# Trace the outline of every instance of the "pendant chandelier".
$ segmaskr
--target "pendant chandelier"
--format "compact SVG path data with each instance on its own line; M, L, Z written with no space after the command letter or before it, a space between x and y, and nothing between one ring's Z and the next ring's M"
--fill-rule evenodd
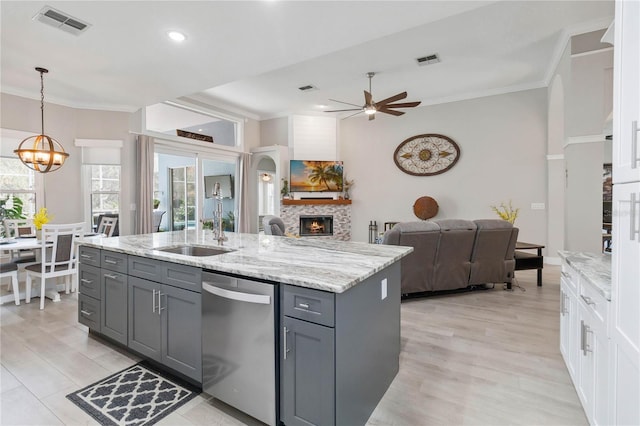
M44 94L43 73L49 73L47 69L38 67L34 69L40 73L41 85L41 134L36 136L31 136L23 140L14 152L18 155L20 159L27 167L38 172L43 173L54 171L60 168L64 163L69 154L65 152L61 144L51 137L44 133Z

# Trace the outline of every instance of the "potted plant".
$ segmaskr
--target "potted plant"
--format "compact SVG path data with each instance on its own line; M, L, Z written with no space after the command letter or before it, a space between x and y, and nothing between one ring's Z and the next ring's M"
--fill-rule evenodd
M289 183L287 179L283 178L282 179L282 183L281 194L283 199L288 199L289 197Z

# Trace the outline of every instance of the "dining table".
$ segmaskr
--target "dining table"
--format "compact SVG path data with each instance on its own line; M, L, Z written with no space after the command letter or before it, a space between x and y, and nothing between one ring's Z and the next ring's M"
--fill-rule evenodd
M42 257L42 241L33 236L23 237L7 238L0 239L0 250L4 252L10 251L33 250L36 256L36 261L39 261ZM55 302L60 301L59 289L64 289L64 285L56 285L56 287L46 291L45 296ZM0 296L0 304L15 301L14 296L11 292ZM83 238L87 237L102 236L105 235L94 233L84 233L86 234L76 236ZM25 299L26 294L24 286L21 286L19 297L22 301ZM47 242L47 247L51 246L52 242ZM77 248L72 251L77 254Z

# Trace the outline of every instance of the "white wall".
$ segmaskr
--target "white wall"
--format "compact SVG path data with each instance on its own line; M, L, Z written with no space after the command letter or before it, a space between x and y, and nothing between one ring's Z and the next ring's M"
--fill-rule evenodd
M288 146L288 142L289 122L288 117L283 117L266 120L260 122L260 144L263 146L277 145Z
M342 120L340 124L340 159L344 161L345 172L356 182L352 190L352 240L357 241L368 241L368 222L375 219L381 228L384 221L417 221L412 208L416 199L424 195L434 197L441 208L436 218L462 218L466 219L497 218L488 206L512 199L514 206L522 209L515 225L520 228L520 240L546 244L546 211L530 209L531 203L546 202L547 89L537 89L502 95L412 109L399 118L378 113L374 121L369 121L363 115ZM393 160L393 154L398 144L409 137L426 133L439 133L452 138L461 148L460 160L453 168L441 175L422 177L411 176L398 169Z
M81 149L74 146L74 139L116 139L124 141L122 171L122 216L120 226L121 235L130 234L133 226L133 215L129 208L134 201L135 194L130 184L135 164L133 142L133 137L129 133L130 113L75 109L45 102L44 119L45 133L54 138L63 145L66 152L70 154L64 165L58 170L44 175L45 195L44 205L53 216L52 223L63 223L80 222L84 220L81 184ZM1 116L1 127L9 129L40 133L40 101L6 94L0 94Z
M546 260L550 261L554 257L552 263L560 264L557 252L565 249L565 175L564 146L566 138L567 117L566 119L567 100L571 87L571 43L570 40L567 44L548 88L547 172L547 235Z
M566 178L566 223L565 244L566 250L598 253L602 251L602 170L604 159L603 142L595 143L580 143L568 145L565 150L565 157L567 171Z
M571 89L569 93L567 108L567 135L571 137L589 135L601 134L607 117L612 110L613 100L613 79L611 69L613 65L613 50L607 50L580 56L572 56L571 61Z

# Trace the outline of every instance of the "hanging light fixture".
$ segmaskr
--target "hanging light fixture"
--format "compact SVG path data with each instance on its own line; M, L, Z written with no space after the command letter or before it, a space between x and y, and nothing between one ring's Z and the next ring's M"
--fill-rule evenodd
M262 173L261 176L262 181L267 182L271 181L272 178L270 174L266 173Z
M28 167L38 172L45 173L59 169L64 163L69 154L65 152L61 144L51 137L44 133L44 93L43 74L48 72L48 70L40 67L34 69L40 73L41 85L41 134L36 136L31 136L23 140L14 152L18 155L21 161Z

